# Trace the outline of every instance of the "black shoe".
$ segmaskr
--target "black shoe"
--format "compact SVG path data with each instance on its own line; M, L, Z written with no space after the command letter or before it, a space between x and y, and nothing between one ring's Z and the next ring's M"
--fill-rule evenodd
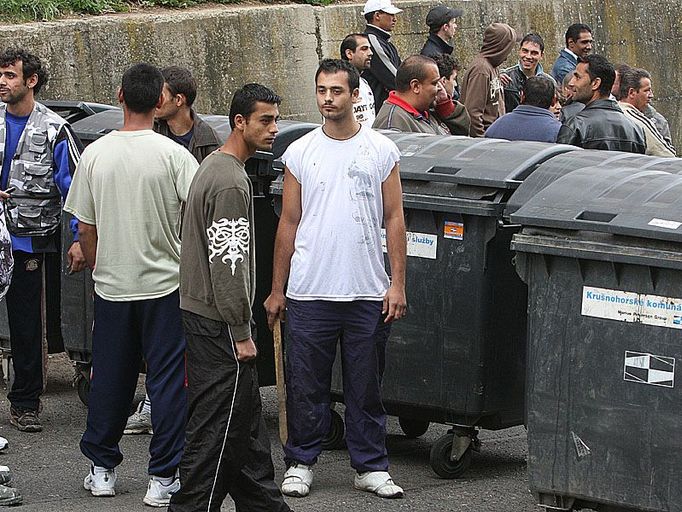
M10 423L16 427L19 431L26 432L40 432L43 428L38 415L38 411L26 409L11 407L10 408Z

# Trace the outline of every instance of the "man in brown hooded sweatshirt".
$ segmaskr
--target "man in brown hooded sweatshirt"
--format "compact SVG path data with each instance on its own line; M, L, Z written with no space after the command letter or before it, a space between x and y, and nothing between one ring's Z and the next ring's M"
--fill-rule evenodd
M468 111L471 121L469 133L470 137L482 137L486 129L499 117L505 114L504 96L503 89L499 79L499 67L510 54L516 43L516 31L508 25L503 23L493 23L486 28L480 53L476 56L464 75L462 82L461 101Z

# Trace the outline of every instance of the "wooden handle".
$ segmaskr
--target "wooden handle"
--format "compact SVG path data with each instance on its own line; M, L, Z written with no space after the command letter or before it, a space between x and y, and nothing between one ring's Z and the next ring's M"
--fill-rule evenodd
M273 330L275 368L276 382L278 400L279 434L282 445L286 444L288 437L287 422L286 399L286 387L284 371L282 339L281 334L281 327L279 317L275 322Z

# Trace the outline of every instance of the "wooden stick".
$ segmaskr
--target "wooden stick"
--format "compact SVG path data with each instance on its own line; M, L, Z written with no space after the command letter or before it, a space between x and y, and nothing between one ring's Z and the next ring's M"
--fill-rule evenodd
M288 437L286 402L286 387L284 371L283 354L280 319L277 318L274 325L273 331L274 349L275 365L276 383L278 399L279 435L282 445L286 444Z

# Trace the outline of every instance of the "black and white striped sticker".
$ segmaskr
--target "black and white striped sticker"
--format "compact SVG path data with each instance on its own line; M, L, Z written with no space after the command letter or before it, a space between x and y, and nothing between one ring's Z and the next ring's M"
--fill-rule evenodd
M624 374L624 380L634 382L651 385L674 388L675 358L639 352L629 351L625 351Z

